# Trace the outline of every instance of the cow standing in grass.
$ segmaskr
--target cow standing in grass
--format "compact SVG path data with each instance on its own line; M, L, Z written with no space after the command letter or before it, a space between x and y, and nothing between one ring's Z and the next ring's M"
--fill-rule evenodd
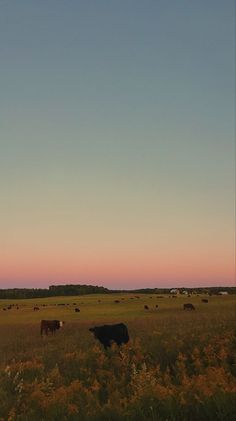
M100 342L104 347L106 349L111 346L111 343L114 342L118 345L120 345L129 341L129 337L128 330L125 324L121 323L119 324L109 325L105 325L92 328L89 329L89 331L94 333L95 338L99 340Z
M194 310L195 310L195 308L193 304L191 303L187 303L183 305L184 310L191 310L189 311Z
M50 332L53 334L55 334L56 330L58 330L63 326L65 322L64 321L54 320L41 320L40 331L40 332L42 336L44 332L47 336L49 331Z

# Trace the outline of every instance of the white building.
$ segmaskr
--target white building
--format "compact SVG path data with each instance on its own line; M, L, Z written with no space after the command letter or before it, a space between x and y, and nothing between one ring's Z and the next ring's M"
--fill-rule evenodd
M179 290L174 288L175 289L171 289L170 292L172 294L179 294Z

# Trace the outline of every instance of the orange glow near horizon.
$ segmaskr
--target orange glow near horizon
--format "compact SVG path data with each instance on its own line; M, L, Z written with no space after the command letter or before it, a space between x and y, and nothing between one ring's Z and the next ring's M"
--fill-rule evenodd
M214 285L234 285L234 273L233 254L226 259L219 254L217 257L205 254L199 255L193 255L188 251L179 253L172 253L171 256L164 253L150 255L134 254L118 254L112 253L102 254L101 252L96 255L69 256L55 255L27 255L27 258L23 253L19 253L14 257L5 255L4 262L1 263L1 281L5 287L12 285L29 286L33 285L39 287L59 283L89 283L102 285L117 288L119 284L121 288L143 287L179 285L189 286Z

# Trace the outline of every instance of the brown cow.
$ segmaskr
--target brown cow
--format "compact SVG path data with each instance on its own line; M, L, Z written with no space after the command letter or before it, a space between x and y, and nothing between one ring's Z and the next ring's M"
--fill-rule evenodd
M58 330L63 326L65 322L64 321L54 320L41 320L40 331L40 332L42 336L44 332L47 336L49 331L50 332L53 334L55 334L56 330Z
M183 305L184 310L195 310L195 309L194 305L190 303L187 303Z

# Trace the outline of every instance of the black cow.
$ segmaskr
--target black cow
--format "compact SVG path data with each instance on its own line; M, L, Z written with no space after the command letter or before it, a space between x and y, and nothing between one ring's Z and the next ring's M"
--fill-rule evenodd
M190 303L187 303L183 305L184 310L195 310L195 309L194 305Z
M201 301L204 303L208 303L208 299L202 299Z
M150 310L149 309L148 305L144 305L144 309L146 310Z
M80 309L79 308L75 308L75 312L80 312Z
M120 303L120 301L119 300L115 300L114 303Z
M36 311L40 310L38 306L35 306L34 309L34 311Z
M49 331L50 332L53 334L55 334L56 330L58 330L63 326L65 322L64 321L54 320L41 320L40 331L40 332L42 336L44 332L47 336Z
M154 306L157 308L158 308L158 305Z
M126 343L129 341L129 337L128 330L125 324L121 323L119 324L109 325L105 325L92 328L89 329L89 331L94 333L95 338L99 340L100 342L104 347L106 349L111 346L111 342L114 341L117 345L121 345L122 343Z

